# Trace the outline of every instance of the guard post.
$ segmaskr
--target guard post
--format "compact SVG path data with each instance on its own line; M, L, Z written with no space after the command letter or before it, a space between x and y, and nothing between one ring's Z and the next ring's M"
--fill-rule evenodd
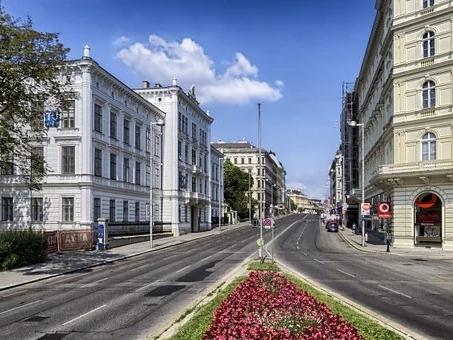
M99 218L98 221L96 233L97 235L97 249L98 251L102 251L106 250L108 241L108 230L107 219L103 218Z

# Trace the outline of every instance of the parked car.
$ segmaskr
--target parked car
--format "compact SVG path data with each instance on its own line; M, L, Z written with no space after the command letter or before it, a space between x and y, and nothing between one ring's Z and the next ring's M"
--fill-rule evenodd
M328 224L327 222L326 228L328 232L338 232L338 229L339 227L337 222L329 222Z

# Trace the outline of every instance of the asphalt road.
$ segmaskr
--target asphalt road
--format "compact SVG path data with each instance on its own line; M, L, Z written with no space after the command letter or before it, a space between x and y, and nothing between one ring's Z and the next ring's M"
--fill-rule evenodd
M429 339L453 339L453 260L432 259L422 255L418 257L405 257L393 255L364 253L350 247L335 233L328 233L320 224L317 216L307 216L280 236L275 243L275 254L277 259L326 287L408 328Z
M217 281L256 251L256 241L259 236L259 228L244 227L238 229L186 243L99 267L39 282L0 292L0 339L140 339L148 335L156 335L163 331L169 320L173 320L184 311L202 294ZM276 236L300 217L295 215L282 218L277 224ZM269 239L271 233L267 232L265 238Z

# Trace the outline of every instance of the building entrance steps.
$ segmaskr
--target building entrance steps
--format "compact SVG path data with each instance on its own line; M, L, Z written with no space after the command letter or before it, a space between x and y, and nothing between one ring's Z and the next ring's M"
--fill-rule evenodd
M221 226L220 231L218 226L211 230L202 232L185 234L177 237L164 237L153 240L153 248L151 249L148 241L137 243L129 244L104 251L72 251L50 254L47 262L0 272L0 291L57 276L85 270L94 267L135 256L199 239L243 227L251 226L247 221L239 224Z

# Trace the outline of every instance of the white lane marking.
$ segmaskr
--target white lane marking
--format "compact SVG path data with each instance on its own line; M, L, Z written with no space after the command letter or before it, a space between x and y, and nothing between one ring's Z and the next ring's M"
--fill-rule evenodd
M377 286L379 287L386 290L394 293L405 297L407 298L412 299L412 297L403 293L400 292L384 286L380 285Z
M202 259L201 261L205 261L215 256L213 255L215 254L211 255L207 257Z
M110 278L108 277L104 278L90 283L85 284L81 286L80 287L80 288L91 287L92 287L99 283L108 279Z
M18 306L8 310L1 312L0 311L0 315L3 314L16 310L20 308L22 308L30 305L35 304L42 301L43 300L39 300L32 302L22 305Z
M144 289L145 289L150 286L155 284L155 283L159 281L155 281L153 282L152 282L142 287L135 290L135 292L138 292Z
M313 260L321 264L324 264L324 262L315 258Z
M342 273L351 277L355 277L353 278L357 277L355 275L344 271L340 269L338 269L336 270Z
M300 250L299 244L302 237L307 227L306 224L303 230L297 240L297 249Z
M105 304L103 305L98 307L92 310L77 317L66 322L61 325L64 326L80 319L100 309L105 307L107 305Z
M188 265L176 271L175 273L179 273L191 267L193 265Z
M26 291L22 290L14 293L12 293L5 295L3 295L2 298L4 298L12 296L25 292Z

